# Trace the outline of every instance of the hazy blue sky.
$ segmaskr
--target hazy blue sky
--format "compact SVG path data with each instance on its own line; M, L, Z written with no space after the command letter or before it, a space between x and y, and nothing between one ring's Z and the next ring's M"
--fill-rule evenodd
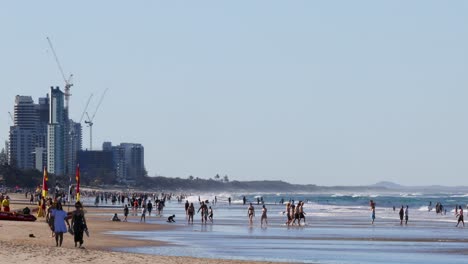
M10 122L7 112L13 109L15 95L45 96L50 86L64 85L46 41L46 35L51 38L65 71L75 75L71 103L71 117L78 120L90 93L96 94L91 106L92 113L104 88L110 88L94 122L94 145L100 148L103 141L142 143L145 148L146 167L151 175L210 178L218 173L238 180L261 179L284 180L295 183L312 183L324 185L356 185L388 180L410 185L425 184L468 185L468 1L114 1L104 1L6 1L0 9L0 121L0 141L7 139ZM84 148L89 147L88 128L84 128Z

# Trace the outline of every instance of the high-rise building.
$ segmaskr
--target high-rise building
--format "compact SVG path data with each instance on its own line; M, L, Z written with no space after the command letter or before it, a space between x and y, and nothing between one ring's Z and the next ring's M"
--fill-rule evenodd
M20 127L21 129L30 130L35 130L37 125L38 119L36 114L34 101L31 96L22 96L18 95L15 97L14 114L14 126Z
M10 128L9 143L6 147L6 154L8 158L8 163L22 169L33 169L42 170L44 166L48 167L49 172L59 175L71 175L75 173L75 169L77 158L77 152L81 150L82 144L82 133L81 124L74 122L68 119L68 111L64 107L64 93L57 87L55 88L51 87L50 94L45 97L39 99L38 104L35 104L31 96L16 96L14 110L14 124Z
M77 123L70 119L69 118L68 124L69 128L69 132L66 136L66 146L67 151L66 160L67 165L66 172L67 175L74 175L76 166L78 162L78 152L82 150L82 127L80 123Z
M66 166L65 161L65 144L66 142L65 137L67 116L64 107L64 93L57 87L55 88L51 87L50 94L49 120L48 129L47 156L48 154L48 168L49 172L58 175L64 175Z
M49 118L49 97L47 94L47 97L39 98L39 102L35 105L36 113L38 118L38 122L36 128L36 138L34 154L35 154L35 168L40 171L47 165L47 157L48 159L47 150L47 141Z
M141 144L129 143L122 143L118 146L114 146L109 142L105 142L103 145L103 151L112 151L112 156L113 164L117 179L118 182L125 183L130 183L135 182L139 178L145 175L146 172L144 164L144 149Z
M79 151L77 157L78 155L78 162L80 165L80 173L84 180L88 182L93 182L97 179L101 179L101 183L115 183L115 172L113 164L112 156L112 152L106 151L91 151L87 150L85 151Z
M145 176L144 157L144 149L141 144L125 143L121 143L121 147L125 148L125 157L127 174L124 181L134 181L138 178Z
M9 141L8 160L10 164L22 169L31 169L35 167L35 160L34 151L36 139L36 131L38 120L33 99L29 96L21 96L17 95L15 98L14 113L14 125L10 127Z

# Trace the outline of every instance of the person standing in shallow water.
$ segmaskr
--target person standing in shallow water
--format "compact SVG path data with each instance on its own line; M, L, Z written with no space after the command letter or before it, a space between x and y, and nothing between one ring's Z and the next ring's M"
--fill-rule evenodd
M61 203L57 203L56 209L52 210L52 215L54 218L54 228L56 245L57 247L62 246L63 238L63 234L68 232L67 231L67 227L65 226L65 222L69 229L70 228L70 224L67 217L67 212L63 211Z
M248 212L249 222L252 226L253 222L253 218L255 215L255 211L253 206L251 202L248 208Z
M403 223L404 213L404 209L403 205L402 205L399 212L400 221L400 225L404 224Z
M71 225L74 233L74 237L75 247L77 247L77 243L79 243L79 247L82 247L83 242L84 244L83 238L83 234L86 229L87 231L87 227L86 220L84 214L83 208L81 202L76 202L75 205L75 211L72 212L72 218Z
M407 204L405 211L405 225L409 224L408 223L409 217L409 211L408 213L409 208Z
M262 208L261 223L262 228L265 221L265 225L269 224L268 223L267 218L267 207L266 209L265 205L263 205Z
M213 222L213 210L211 206L209 206L208 217L211 222L212 224Z
M195 209L193 203L191 203L188 208L187 213L188 211L188 221L189 225L191 222L193 225L193 218L195 211Z
M190 205L187 199L185 203L185 208L186 216L188 216L188 209Z
M206 204L202 201L200 207L197 212L197 213L201 211L201 219L202 223L206 223L207 222L208 214L207 216L208 212L208 208Z
M376 205L374 201L372 200L370 200L370 204L371 212L372 212L371 214L372 224L374 224L375 218L375 207Z
M462 223L464 228L464 221L463 210L461 206L459 206L458 214L457 215L458 217L458 221L456 226L457 228L461 221Z

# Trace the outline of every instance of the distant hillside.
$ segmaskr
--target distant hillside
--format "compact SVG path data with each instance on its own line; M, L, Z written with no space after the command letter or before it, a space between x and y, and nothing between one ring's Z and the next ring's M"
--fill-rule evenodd
M224 191L247 192L321 192L344 191L377 191L375 190L385 191L386 188L378 186L331 186L333 187L318 186L313 184L303 185L293 184L283 181L270 181L266 180L262 181L230 181L226 182L221 180L194 178L196 179L188 179L165 177L159 176L157 177L146 177L142 179L137 183L137 187L140 188L160 190L170 190L174 191L178 190L191 191L203 191L220 192Z
M392 182L386 181L382 181L377 183L369 186L374 187L380 187L390 189L395 189L402 188L403 186Z

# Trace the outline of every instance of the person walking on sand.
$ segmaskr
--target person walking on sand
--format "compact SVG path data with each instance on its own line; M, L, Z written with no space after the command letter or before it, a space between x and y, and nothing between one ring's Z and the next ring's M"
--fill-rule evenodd
M370 204L371 212L372 212L371 214L372 224L374 224L375 218L375 209L376 203L372 200L370 200Z
M125 204L124 209L124 217L123 222L127 222L127 218L129 213L129 209L127 204Z
M55 227L54 223L54 219L55 219L52 213L56 208L56 204L52 202L52 200L51 198L47 200L46 213L46 223L48 223L52 233L51 237L54 237L55 235L54 227Z
M403 223L404 213L404 209L403 205L402 205L399 212L400 221L400 225L404 224Z
M151 200L149 200L147 204L147 208L149 217L151 217L151 213L153 206Z
M253 222L253 218L255 215L255 211L253 206L251 202L248 208L248 212L249 222L252 226Z
M463 210L461 206L459 206L458 215L457 213L458 219L458 221L456 227L458 227L459 223L462 222L464 228L464 221Z
M83 233L87 230L87 226L83 208L81 202L79 202L79 201L75 203L75 211L72 212L72 218L71 225L73 230L74 236L75 247L77 247L77 243L79 243L79 247L81 248L83 243L84 243L83 238Z
M54 218L54 229L55 235L56 247L60 247L62 246L63 238L63 234L68 232L67 231L67 227L65 226L65 222L69 229L70 228L70 224L68 220L67 214L63 209L61 203L56 204L56 209L52 210L52 215Z
M264 204L262 207L261 223L261 227L263 227L263 226L264 221L266 226L268 224L267 217L267 209Z
M142 208L142 214L140 220L140 222L146 222L146 217L145 219L146 213L146 206L143 205Z
M409 213L408 215L409 211L408 213L409 208L407 204L405 211L405 225L409 224L408 223L409 217Z

